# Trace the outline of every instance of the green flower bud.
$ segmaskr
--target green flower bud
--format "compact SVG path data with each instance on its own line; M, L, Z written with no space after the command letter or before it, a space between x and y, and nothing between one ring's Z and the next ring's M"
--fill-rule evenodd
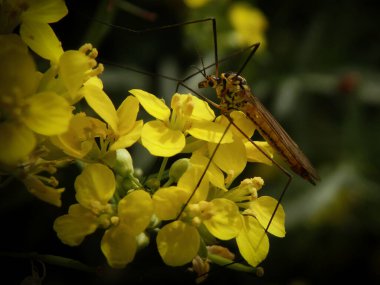
M176 184L180 178L183 174L188 168L190 164L190 159L186 158L182 158L174 162L171 167L169 171L169 178L175 182Z
M139 250L140 249L144 248L148 246L150 241L149 236L144 232L141 233L136 236L136 240L138 245Z
M128 175L132 175L134 171L132 158L129 152L125 149L119 149L117 150L116 151L116 161L115 166L114 168L115 172L124 177Z

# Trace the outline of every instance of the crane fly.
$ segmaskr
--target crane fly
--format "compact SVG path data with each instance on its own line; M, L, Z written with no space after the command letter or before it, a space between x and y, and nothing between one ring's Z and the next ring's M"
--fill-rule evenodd
M246 79L236 73L230 72L222 73L219 77L215 75L210 75L206 76L206 80L199 82L198 88L204 88L211 87L215 89L217 97L221 100L220 105L221 109L226 111L235 110L242 111L253 122L260 134L286 161L289 166L294 172L314 185L320 179L315 169L307 158L297 145L277 121L252 92L251 89L247 83Z
M266 157L289 178L281 193L277 204L264 231L267 232L292 179L292 175L283 167L275 161L235 124L229 114L231 111L236 110L243 112L254 124L260 135L281 155L292 171L315 186L320 179L319 175L307 157L274 117L270 113L253 93L245 78L240 75L247 64L260 46L260 43L251 45L252 50L238 72L230 72L222 73L218 77L219 67L219 63L224 60L218 60L218 56L216 26L216 19L210 18L212 22L213 32L215 63L215 75L206 75L205 71L210 65L195 73L189 76L182 81L178 83L196 94L210 104L220 110L230 123L228 127L232 125L262 153ZM183 84L183 81L190 79L190 78L201 72L205 79L198 83L198 88L214 88L217 96L220 101L219 105ZM210 156L210 163L217 150L216 148ZM193 195L187 200L189 202Z

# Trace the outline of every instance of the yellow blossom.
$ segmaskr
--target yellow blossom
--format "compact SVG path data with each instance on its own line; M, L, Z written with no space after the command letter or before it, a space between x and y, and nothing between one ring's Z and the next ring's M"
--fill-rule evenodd
M242 216L243 224L242 230L236 238L237 246L238 244L239 251L243 257L251 266L255 267L266 258L269 250L269 240L265 231L265 230L254 217L248 216Z
M238 205L242 212L241 218L244 225L236 238L236 241L240 252L244 258L250 265L255 267L266 258L269 250L269 241L266 230L270 233L278 237L284 237L285 233L285 213L280 203L271 221L271 218L278 203L278 201L268 196L262 196L258 197L257 191L260 190L264 183L262 179L258 177L251 179L245 179L239 186L221 194L221 197L228 199L235 202ZM270 219L271 223L268 229L267 228Z
M135 89L130 91L139 101L146 111L156 119L145 124L141 134L142 144L148 149L150 153L156 156L169 157L173 156L184 150L186 143L186 135L189 134L196 139L218 143L226 129L222 126L211 121L216 117L207 103L189 94L174 94L171 104L172 112L163 102L153 95L142 90ZM231 133L227 133L224 138L223 142L228 142L232 141Z
M61 44L49 24L58 21L68 13L64 0L24 0L23 8L20 14L20 34L25 43L35 52L42 57L55 63L58 62L60 56L63 52Z
M7 134L7 140L1 140L0 147L0 162L8 164L15 164L26 158L36 146L36 134L44 135L48 136L60 134L66 131L72 116L69 104L61 97L55 93L50 91L39 91L38 86L40 81L40 77L37 72L35 65L25 46L17 35L0 35L0 59L2 63L2 68L0 72L0 113L2 117L2 121L0 124L0 130L2 134Z
M209 2L211 1L209 0L184 0L184 2L189 8L193 8L194 9L199 8L205 5Z
M158 233L156 241L159 252L165 263L172 266L181 266L191 261L197 254L199 249L201 237L199 230L200 227L205 227L214 237L224 240L232 239L239 233L242 225L238 208L232 201L223 198L219 198L208 201L206 199L208 195L209 185L208 179L204 177L201 183L197 184L201 177L202 171L199 167L191 166L180 179L176 187L160 188L153 196L155 213L160 219L167 220L175 219L180 213L184 207L183 212L180 219L165 225ZM191 195L194 196L188 201Z
M87 102L90 106L109 126L111 130L109 135L110 145L110 150L115 150L129 147L137 141L140 137L143 125L143 120L136 120L139 109L139 104L137 99L132 96L128 96L122 103L117 110L115 108L112 102L103 90L96 86L91 84L84 87L86 91L84 95Z
M57 189L53 187L49 186L44 183L39 179L37 175L33 175L29 174L29 175L22 179L29 192L41 200L48 203L56 206L59 207L62 205L61 199L61 195L65 188L61 188Z
M197 150L201 153L210 157L213 154L216 147L218 148L212 159L212 162L225 173L228 175L224 183L228 185L232 183L235 178L242 173L246 166L247 162L256 162L268 164L272 162L260 152L246 137L252 137L254 133L255 129L254 125L251 120L247 118L245 114L239 111L234 111L230 113L230 115L234 122L239 127L240 131L231 125L230 128L233 135L233 141L219 145L210 141L207 145L207 150L201 149ZM263 141L254 141L269 157L273 157L273 151L267 142ZM219 116L216 120L216 122L225 128L230 124L229 120L224 116ZM205 167L208 161L204 161L203 167ZM241 134L241 130L245 133L245 136ZM220 184L216 186L223 188Z
M86 116L83 112L75 114L70 123L68 131L60 135L51 137L50 139L53 144L60 149L65 153L70 156L74 158L80 159L93 157L97 159L101 156L100 151L96 143L95 139L98 138L105 139L107 134L107 130L105 124L99 120L91 117Z
M231 5L229 9L229 19L236 32L235 33L236 39L240 45L245 46L251 45L260 41L261 47L265 47L266 43L265 33L268 23L268 22L264 14L258 9L245 2L238 2Z
M46 90L55 92L63 97L72 105L80 101L87 93L91 92L91 88L89 91L87 86L94 86L102 90L103 86L101 81L97 76L104 71L103 65L97 63L96 58L98 54L97 50L90 44L85 44L77 50L69 50L61 53L58 59L42 76L39 88L41 90Z
M79 203L71 206L67 214L57 218L54 224L54 229L62 242L71 246L75 246L80 244L86 236L94 232L98 227L106 229L101 242L101 249L106 258L109 265L116 268L120 268L132 261L137 250L137 244L136 237L145 230L149 223L153 212L153 204L149 194L142 190L136 190L131 192L122 198L117 204L113 204L111 200L114 195L116 186L114 175L110 169L101 164L89 164L76 179L75 184L76 194L76 198Z

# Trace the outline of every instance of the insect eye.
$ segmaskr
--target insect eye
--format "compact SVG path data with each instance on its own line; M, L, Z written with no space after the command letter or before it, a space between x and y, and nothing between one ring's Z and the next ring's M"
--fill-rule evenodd
M209 87L213 87L214 86L214 82L215 81L212 80L208 81L208 83Z

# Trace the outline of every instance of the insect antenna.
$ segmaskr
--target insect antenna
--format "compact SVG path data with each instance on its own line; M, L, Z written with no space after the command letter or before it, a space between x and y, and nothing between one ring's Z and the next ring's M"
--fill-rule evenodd
M205 79L207 75L206 70L218 65L231 59L246 52L246 51L250 50L255 47L258 43L249 46L242 49L238 51L236 51L218 60L218 62L215 62L206 66L202 63L203 68L201 69L195 67L198 71L189 75L181 80L179 80L183 83L189 80L195 76L199 74L203 74L202 75ZM176 91L178 91L178 87L182 84L177 84L177 88ZM203 61L203 59L200 55L200 60ZM216 108L220 109L220 106ZM197 94L196 94L196 95L200 96Z

